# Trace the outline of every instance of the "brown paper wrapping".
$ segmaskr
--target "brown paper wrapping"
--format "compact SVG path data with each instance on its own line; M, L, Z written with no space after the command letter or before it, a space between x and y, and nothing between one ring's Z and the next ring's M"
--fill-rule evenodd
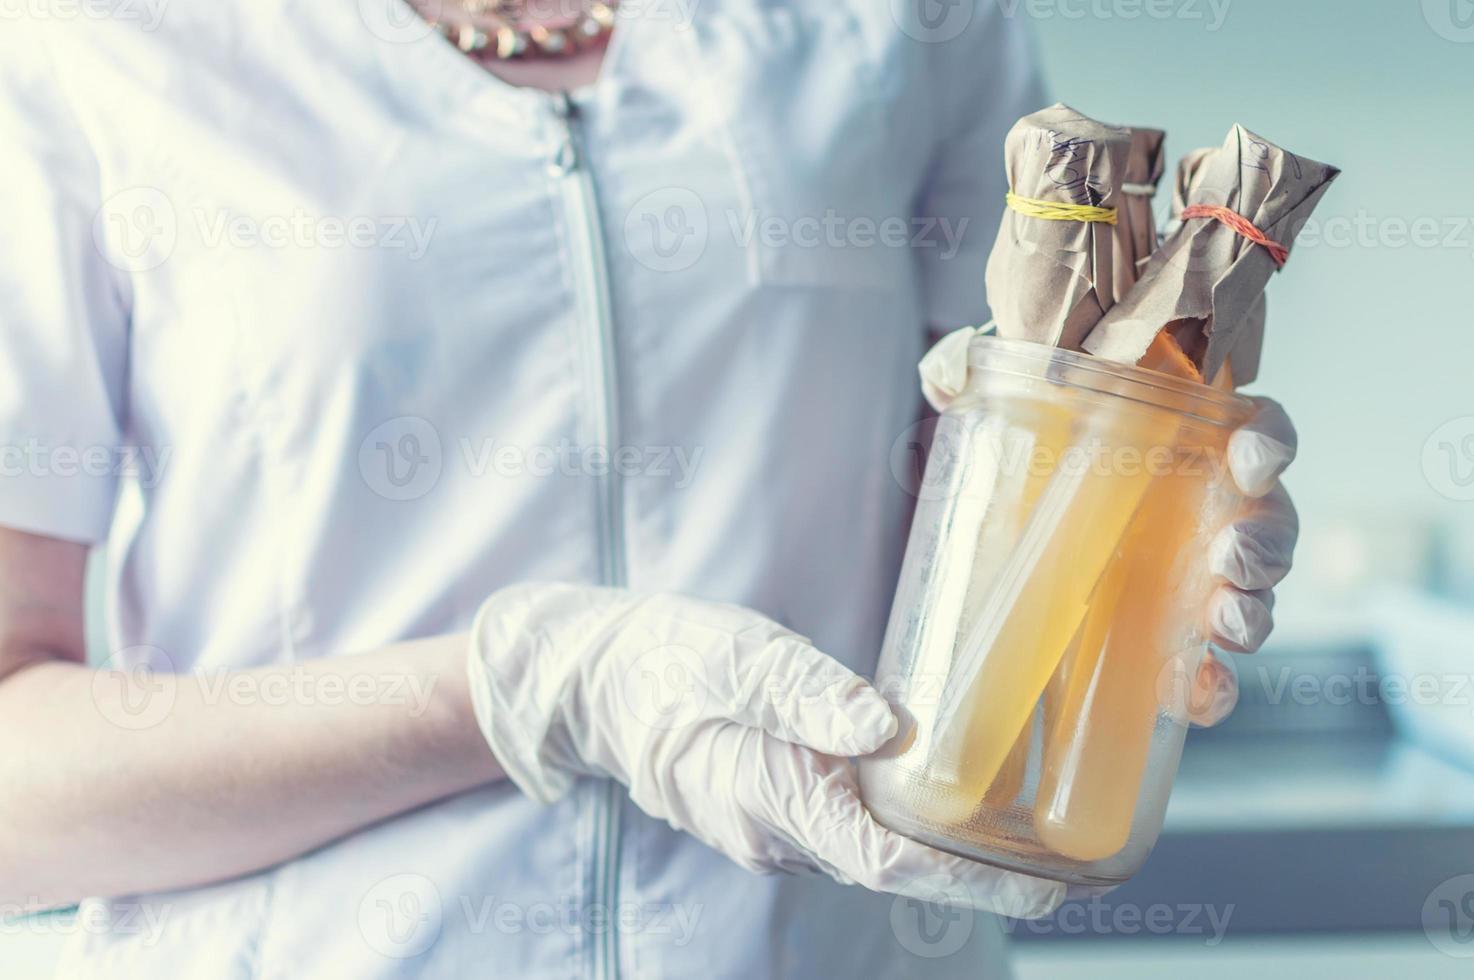
M1218 147L1207 147L1188 152L1179 162L1173 198L1173 215L1178 219L1192 197L1194 184L1200 181L1203 174L1203 164L1207 158L1218 151Z
M1046 220L1006 210L986 271L988 298L1000 336L1075 349L1114 302L1113 260L1114 230L1110 224ZM1018 120L1008 135L1005 149L1007 178L1015 195L1070 204L1118 208L1130 144L1130 132L1089 118L1064 105L1057 104Z
M1217 220L1197 219L1180 224L1149 260L1136 287L1103 317L1084 342L1085 351L1119 362L1137 363L1159 331L1169 328L1210 384L1224 363L1230 363L1235 384L1247 384L1256 377L1263 332L1262 293L1276 266L1267 252ZM1178 176L1184 203L1226 206L1247 217L1271 239L1289 247L1339 170L1286 151L1236 125L1221 148L1204 154Z
M1122 202L1115 231L1113 258L1114 297L1118 300L1126 295L1138 279L1146 261L1157 247L1158 240L1155 216L1153 210L1153 197L1165 168L1164 151L1165 134L1162 130L1140 127L1130 127L1130 145L1122 186Z
M1267 314L1266 295L1261 292L1246 315L1238 333L1235 350L1230 358L1230 364L1247 373L1249 381L1256 377L1262 348ZM1207 147L1188 152L1179 162L1173 196L1174 225L1168 231L1175 231L1181 220L1181 216L1193 194L1195 185L1200 183L1204 170L1202 165L1219 148ZM1234 376L1229 383L1230 388L1243 382ZM1231 370L1228 374L1214 380L1219 383L1235 373ZM1194 370L1201 366L1194 364Z

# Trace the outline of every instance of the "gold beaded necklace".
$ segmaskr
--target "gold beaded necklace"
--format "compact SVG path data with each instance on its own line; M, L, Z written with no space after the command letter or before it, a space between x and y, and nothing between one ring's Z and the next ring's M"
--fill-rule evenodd
M431 26L467 54L505 60L544 57L548 58L567 57L601 40L611 32L615 23L615 0L595 0L585 3L566 28L527 23L527 0L460 0L453 5L469 19L449 23L439 18L427 18Z

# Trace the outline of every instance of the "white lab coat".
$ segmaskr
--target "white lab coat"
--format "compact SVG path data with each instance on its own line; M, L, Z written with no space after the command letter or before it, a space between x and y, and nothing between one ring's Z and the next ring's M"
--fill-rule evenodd
M234 668L345 653L466 627L482 598L500 586L534 577L671 590L748 605L789 625L863 673L872 670L903 545L925 331L984 319L982 272L1002 203L1001 145L1010 121L1040 104L1027 38L989 3L935 6L931 20L878 0L630 4L597 87L560 100L503 85L407 18L399 0L114 0L112 11L70 4L8 22L0 39L0 177L8 226L0 242L0 524L107 545L109 662L172 671ZM507 783L423 808L253 877L178 893L90 900L62 970L66 977L996 977L1006 971L996 919L935 912L818 878L758 877L634 808L616 785L589 779L562 804L543 809Z

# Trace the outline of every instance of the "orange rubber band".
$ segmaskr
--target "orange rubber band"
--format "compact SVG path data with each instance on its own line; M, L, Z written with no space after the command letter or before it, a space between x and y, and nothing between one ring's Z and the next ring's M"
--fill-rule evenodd
M1249 219L1227 207L1198 204L1187 207L1182 213L1183 220L1202 218L1215 219L1221 222L1243 237L1265 249L1273 260L1278 268L1284 268L1289 256L1289 249L1283 245L1270 239L1255 225Z

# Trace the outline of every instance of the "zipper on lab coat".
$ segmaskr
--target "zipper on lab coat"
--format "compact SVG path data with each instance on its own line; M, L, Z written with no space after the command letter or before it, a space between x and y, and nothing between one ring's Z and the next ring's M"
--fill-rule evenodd
M604 231L594 183L584 154L578 104L565 91L554 96L553 108L563 125L563 139L550 165L561 192L570 235L578 321L585 335L584 358L585 384L597 439L612 459L619 433L617 377ZM618 783L608 779L599 791L600 812L596 813L594 899L602 927L596 934L595 977L599 980L616 980L620 974L618 919L621 795ZM601 577L605 585L621 587L626 584L622 491L617 475L611 466L596 480Z

